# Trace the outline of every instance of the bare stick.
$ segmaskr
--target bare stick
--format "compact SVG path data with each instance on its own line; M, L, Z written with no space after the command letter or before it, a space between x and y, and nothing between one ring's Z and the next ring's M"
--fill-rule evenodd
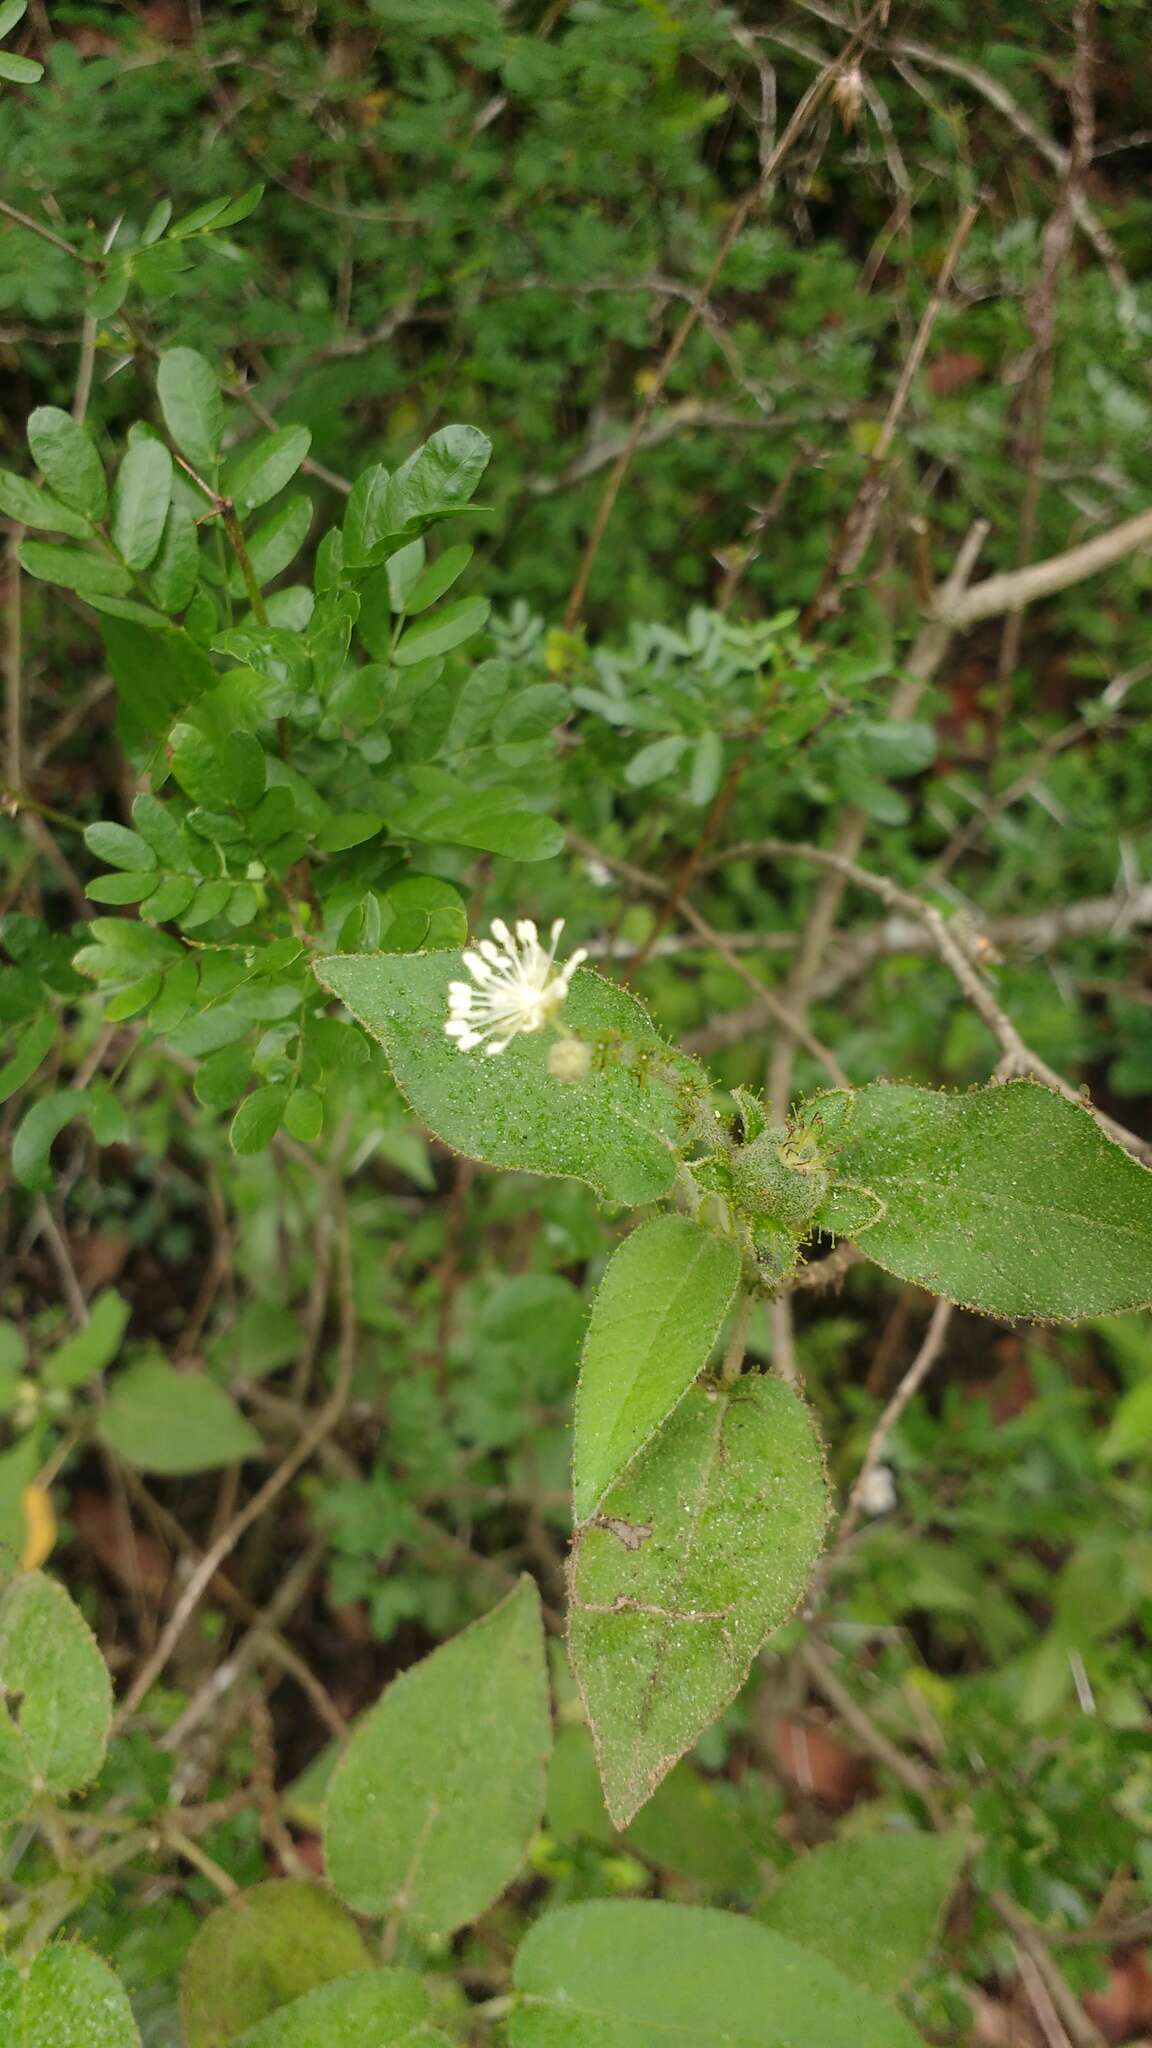
M925 1335L917 1353L883 1410L874 1428L837 1532L832 1556L848 1544L860 1521L870 1480L883 1460L888 1439L942 1353L953 1309L949 1302L940 1299L936 1304Z
M936 907L837 851L805 843L777 840L752 843L729 851L747 857L752 853L808 860L878 897L890 907L906 910L924 926L945 965L1002 1050L1002 1058L996 1076L1002 1079L1015 1075L1031 1075L1079 1106L1087 1108L1104 1131L1135 1156L1146 1159L1152 1152L1152 1146L1086 1102L1080 1092L1030 1048L983 980L948 921Z
M883 471L902 417L938 319L946 301L958 260L980 212L978 203L966 206L941 264L936 284L900 373L861 483L831 550L817 590L804 615L803 626L807 631L838 609L843 582L857 569L871 542L889 485Z
M1063 553L1036 564L995 575L952 597L943 595L936 609L936 619L956 631L1060 592L1110 568L1131 555L1152 546L1152 508Z
M802 1665L817 1690L875 1759L922 1804L934 1828L941 1829L946 1825L946 1817L930 1772L913 1758L907 1756L877 1726L839 1679L827 1651L813 1637L809 1637L799 1654Z
M1031 1959L1073 2048L1105 2048L1105 2038L1092 2022L1048 1952L1043 1933L1028 1917L1009 1895L997 1890L990 1894L991 1903L1017 1943Z
M1152 882L1130 893L1088 898L1029 915L992 919L978 928L981 937L991 942L995 951L1011 950L1029 958L1046 954L1068 939L1099 935L1120 939L1152 924ZM864 974L880 960L894 954L934 952L932 938L921 921L898 913L841 939L812 984L814 997L825 999ZM754 1003L721 1013L684 1038L685 1050L704 1056L739 1042L763 1028L769 1017L762 1004ZM664 940L654 949L658 956L696 950L705 942L677 935ZM591 945L591 957L629 960L629 949L610 949ZM757 945L757 934L734 935L731 944L750 949ZM707 866L737 855L734 847Z

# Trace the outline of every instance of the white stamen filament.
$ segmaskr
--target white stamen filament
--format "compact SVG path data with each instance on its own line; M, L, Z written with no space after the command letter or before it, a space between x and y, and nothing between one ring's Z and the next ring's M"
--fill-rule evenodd
M566 998L574 972L588 955L580 948L560 967L554 958L565 920L556 920L550 930L550 945L545 949L532 920L517 920L514 936L503 919L492 920L490 938L481 939L461 956L471 980L449 983L449 1017L443 1029L462 1052L482 1047L488 1057L501 1053L517 1034L537 1032L556 1017Z

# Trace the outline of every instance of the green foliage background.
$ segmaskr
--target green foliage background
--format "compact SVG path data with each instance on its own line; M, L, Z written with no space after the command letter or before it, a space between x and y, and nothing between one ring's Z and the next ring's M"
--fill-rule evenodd
M270 426L312 436L260 563L285 623L365 467L396 468L445 426L466 421L493 444L474 511L447 519L428 551L476 550L429 620L472 602L443 683L376 712L350 688L324 721L282 711L302 841L217 837L230 886L179 939L136 920L131 889L166 826L131 807L212 664L195 632L160 670L148 628L8 566L9 728L4 782L0 1088L13 1153L0 1307L0 1535L25 1546L24 1488L47 1469L61 1530L52 1566L70 1585L124 1692L170 1611L180 1550L202 1552L350 1375L339 1427L234 1556L70 1822L143 1830L135 1861L75 1887L55 1920L116 1963L148 2048L181 2042L177 1975L224 1884L312 1873L329 1736L308 1671L343 1723L531 1572L552 1611L562 1602L573 1390L588 1301L621 1232L583 1184L472 1170L427 1137L363 1038L322 1003L293 1051L304 945L451 947L494 914L560 917L727 1086L762 1087L771 1031L738 968L609 864L675 879L739 761L718 841L830 840L845 804L868 814L867 864L991 939L994 989L1032 1048L1140 1136L1152 1133L1146 553L1031 609L1003 681L1000 619L962 635L911 720L888 715L923 600L978 517L988 522L980 576L1054 554L1145 509L1152 490L1146 9L1102 0L1095 22L1096 151L1052 299L1051 362L1041 367L1047 232L1067 192L1074 7L948 0L896 6L864 62L864 102L823 105L736 243L644 429L574 632L563 612L613 462L767 146L847 27L830 6L718 7L701 0L383 0L258 6L34 6L7 42L46 67L0 97L2 467L29 476L26 417L76 400L110 467L135 422L170 427L157 358L192 347L223 380L229 449ZM881 1879L840 1866L853 1942L821 1951L926 2039L965 2041L980 2003L1006 2007L1018 1965L998 1899L1048 1932L1070 1998L1092 1993L1142 1938L1060 1945L1097 1916L1136 1926L1152 1905L1148 1702L1152 1341L1143 1313L1054 1332L957 1316L943 1366L887 1444L896 1500L837 1561L817 1621L776 1635L749 1683L622 1837L607 1821L573 1680L555 1655L559 1726L545 1818L518 1884L455 1943L406 1927L388 1957L423 1973L433 2004L384 1985L405 2025L490 2040L510 1987L543 2001L510 2021L512 2048L545 2043L553 1976L595 1955L603 1900L721 1906L820 1949L802 1872L819 1844L913 1843ZM988 1078L997 1047L921 934L853 891L812 1004L813 1028L851 1079L961 1086ZM927 1320L928 1296L861 1265L835 1294L797 1296L797 1355L842 1493ZM754 974L779 989L820 879L809 865L734 855L694 877L692 900ZM827 619L806 621L966 205L980 203L897 431L877 539ZM236 693L181 726L164 805L250 821L251 735ZM14 1822L0 1850L13 1954L60 1848ZM908 1874L927 1837L916 1772L930 1772L943 1829L932 1904L966 1871L943 1943ZM869 1758L810 1660L812 1644L912 1771ZM148 1833L176 1793L207 1816L193 1860ZM736 1968L703 1911L692 1938L700 1982ZM246 1632L274 1603L288 1560L304 1562L272 1624L288 1663ZM244 864L279 843L280 896L258 901ZM242 1649L243 1679L204 1722L215 1674ZM800 1732L830 1747L823 1779L796 1765ZM779 1337L758 1307L748 1348L767 1362ZM593 1915L529 1938L546 1905ZM316 881L307 930L296 932L302 859ZM227 947L268 948L257 987ZM801 1050L796 1082L811 1091L829 1077ZM255 210L212 211L261 184Z

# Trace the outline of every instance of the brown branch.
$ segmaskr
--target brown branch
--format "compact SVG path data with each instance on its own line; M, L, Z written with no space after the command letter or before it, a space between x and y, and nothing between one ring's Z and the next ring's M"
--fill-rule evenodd
M804 614L800 629L807 634L839 608L844 581L857 570L872 540L890 483L884 471L899 425L940 314L943 310L959 258L980 212L978 202L966 206L941 263L936 284L902 367L863 477L831 549L816 592Z
M1027 958L1046 954L1066 940L1097 936L1118 938L1152 925L1152 884L1145 884L1128 896L1116 895L1086 899L1051 910L1025 916L997 918L973 926L978 937L991 941L996 952L1016 951ZM924 954L936 951L930 936L921 921L896 914L840 940L812 985L813 1000L826 999L885 958L905 953ZM686 1050L703 1057L737 1043L763 1028L769 1017L761 1004L752 1003L715 1017L682 1040ZM694 950L702 942L677 936L662 941L656 950L658 956ZM589 949L591 956L630 959L629 949L603 951L594 944ZM756 935L739 935L730 942L753 950L757 944ZM761 943L776 939L783 951L789 942L787 935L772 934ZM748 847L733 847L722 858L744 857Z
M921 1803L934 1829L943 1830L948 1823L931 1773L914 1759L905 1755L877 1725L842 1683L825 1648L810 1636L799 1653L801 1664L816 1689L875 1759Z
M953 1310L952 1303L938 1299L919 1349L884 1408L871 1434L861 1466L852 1487L829 1557L834 1557L848 1544L859 1525L870 1480L883 1459L888 1440L912 1400L918 1392L943 1351Z

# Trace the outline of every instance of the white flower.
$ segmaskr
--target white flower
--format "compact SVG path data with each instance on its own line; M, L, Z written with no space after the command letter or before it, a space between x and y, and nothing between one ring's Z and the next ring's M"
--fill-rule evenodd
M557 967L554 955L565 920L557 920L551 927L549 948L543 948L534 922L518 920L514 936L499 918L491 923L492 938L479 940L476 950L466 950L461 957L473 981L449 983L449 1018L443 1029L462 1052L481 1047L490 1056L503 1052L516 1034L538 1032L557 1015L567 996L573 973L587 956L585 949L578 949L563 966Z

